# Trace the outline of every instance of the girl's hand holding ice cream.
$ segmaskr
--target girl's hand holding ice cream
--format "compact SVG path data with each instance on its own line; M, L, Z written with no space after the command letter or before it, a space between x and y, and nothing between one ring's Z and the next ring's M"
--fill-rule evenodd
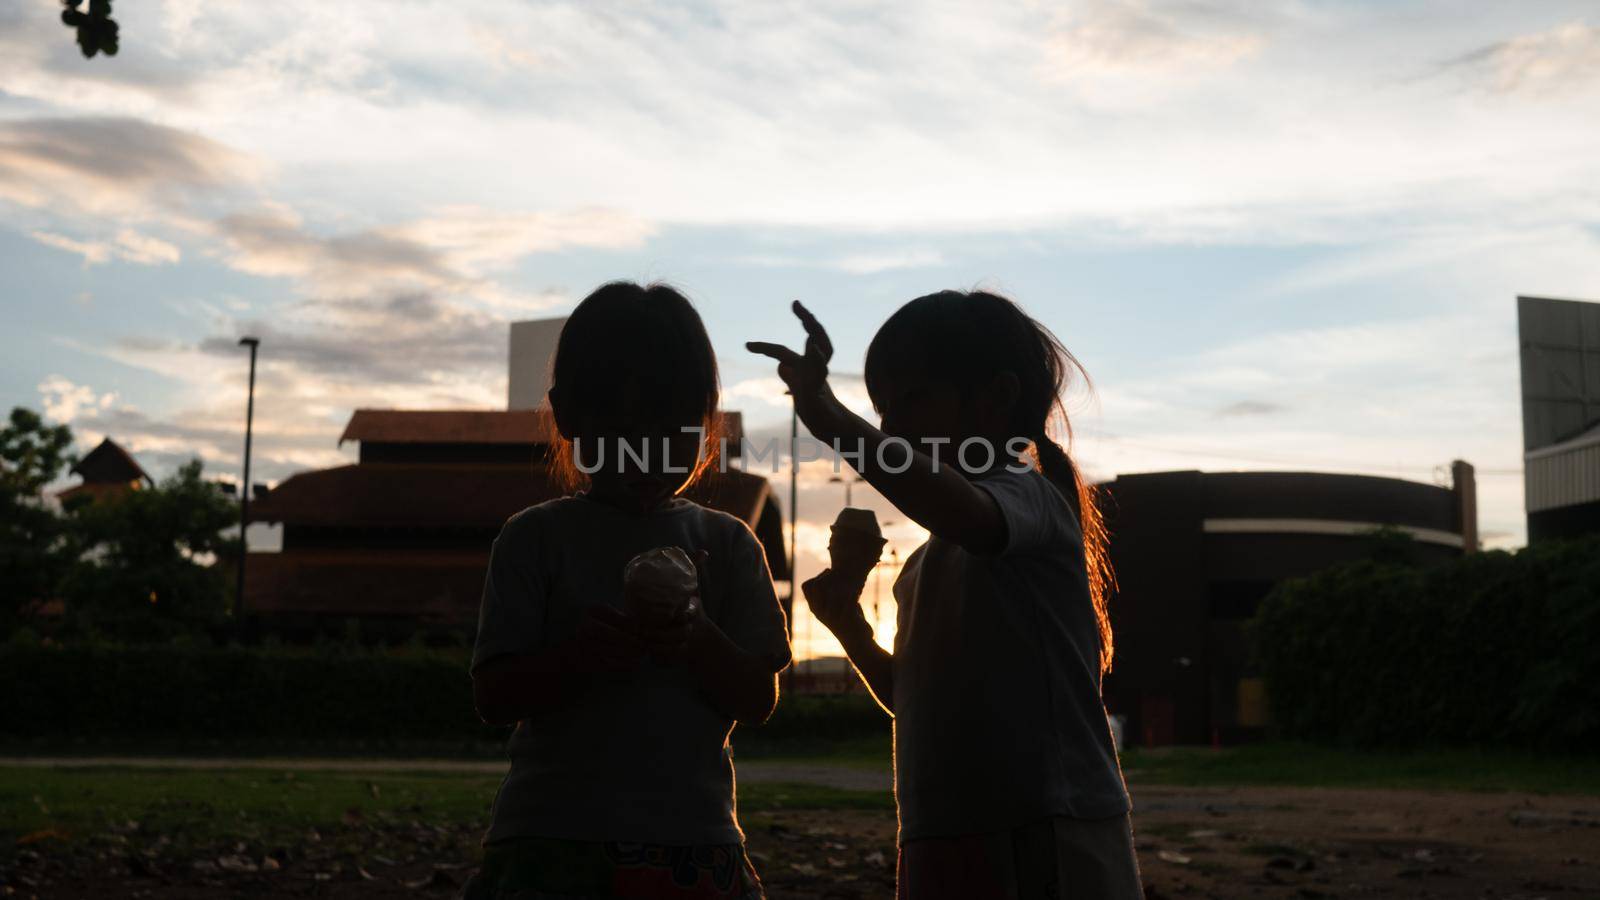
M831 567L802 584L802 591L814 616L842 640L851 632L866 631L869 636L873 629L858 601L866 580L877 564L886 543L874 513L870 510L847 507L840 512L832 526L829 547Z
M642 553L630 560L623 572L625 609L637 632L649 647L651 656L659 662L669 662L677 659L688 645L700 616L700 596L701 572L706 556L705 550L697 551L693 558L677 547L664 547Z
M863 631L870 640L873 628L859 602L864 581L830 568L803 582L801 588L811 613L842 642Z

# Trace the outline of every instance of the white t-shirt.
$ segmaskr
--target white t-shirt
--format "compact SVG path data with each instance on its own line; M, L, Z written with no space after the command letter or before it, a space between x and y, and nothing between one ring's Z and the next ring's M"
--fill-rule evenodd
M646 661L638 671L594 681L585 696L555 712L518 724L508 746L512 766L496 797L486 842L521 836L684 845L739 843L742 839L735 812L733 774L726 743L734 722L715 709L684 667ZM623 564L640 552L666 546L709 552L702 610L737 646L766 658L775 673L789 663L790 651L786 626L760 543L741 520L678 497L649 515L632 514L580 496L548 501L510 518L495 543L483 595L472 667L504 654L533 652L562 642L573 634L589 604L605 603L621 610Z
M1079 523L1058 489L1038 471L1013 472L1002 469L973 482L996 499L1008 532L1005 547L993 556L978 556L935 536L911 554L893 588L899 612L893 659L895 778L901 841L1007 830L1051 815L1095 820L1127 813L1129 805L1100 692L1099 635L1088 586Z

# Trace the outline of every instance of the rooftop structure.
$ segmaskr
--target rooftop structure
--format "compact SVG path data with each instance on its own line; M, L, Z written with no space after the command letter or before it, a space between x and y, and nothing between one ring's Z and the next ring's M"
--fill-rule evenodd
M563 495L543 462L552 435L543 410L394 410L364 409L354 412L340 440L360 443L358 463L295 474L251 507L251 520L283 524L282 551L250 554L245 607L254 614L276 617L403 617L445 624L465 624L475 620L491 544L506 520L526 507ZM787 577L788 563L783 550L781 516L766 478L730 468L727 472L711 471L689 491L690 498L744 520L762 540L774 578ZM729 429L742 427L738 415L729 416Z
M1525 504L1530 542L1600 532L1600 303L1524 296L1518 298L1524 450Z
M150 487L153 483L151 478L125 449L108 437L71 467L68 472L81 477L81 483L60 492L57 497L64 504L87 499L93 500Z

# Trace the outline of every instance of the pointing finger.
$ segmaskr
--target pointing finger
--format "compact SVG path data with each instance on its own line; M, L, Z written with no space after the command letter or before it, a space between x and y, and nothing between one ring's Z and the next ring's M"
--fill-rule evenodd
M792 366L797 366L803 361L803 357L794 351L780 344L761 342L747 342L746 348L751 352L766 356Z

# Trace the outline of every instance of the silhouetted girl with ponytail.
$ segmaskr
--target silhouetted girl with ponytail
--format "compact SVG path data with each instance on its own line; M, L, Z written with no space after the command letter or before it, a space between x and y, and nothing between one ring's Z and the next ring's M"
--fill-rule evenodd
M868 392L883 424L880 430L842 406L826 381L832 347L820 323L798 303L793 306L808 334L803 354L775 344L751 343L749 349L774 358L812 435L837 447L868 482L932 536L909 557L894 587L899 621L892 654L878 646L859 603L862 581L827 570L802 585L812 612L836 635L874 696L895 718L895 774L899 819L898 894L908 900L1085 897L1119 900L1142 897L1128 816L1129 805L1099 688L1113 651L1104 597L1110 581L1105 534L1092 491L1065 450L1049 435L1052 423L1067 427L1060 396L1081 367L1050 332L1008 299L991 293L946 291L912 300L888 319L871 342L864 367Z

